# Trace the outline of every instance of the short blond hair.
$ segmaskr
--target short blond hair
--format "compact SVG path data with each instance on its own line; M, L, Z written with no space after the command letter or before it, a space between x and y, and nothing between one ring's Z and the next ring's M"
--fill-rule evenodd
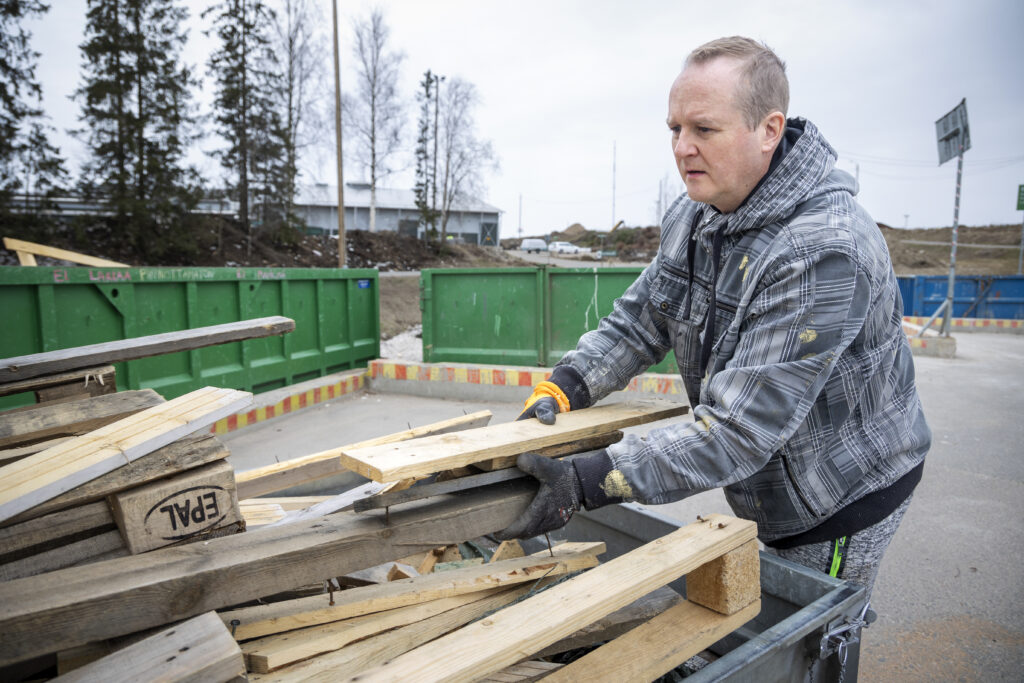
M787 114L789 99L789 89L784 62L766 45L744 36L732 36L713 40L698 47L689 54L683 65L684 69L692 64L703 64L721 57L733 58L742 62L741 71L744 86L737 96L738 104L751 131L770 113L777 111Z

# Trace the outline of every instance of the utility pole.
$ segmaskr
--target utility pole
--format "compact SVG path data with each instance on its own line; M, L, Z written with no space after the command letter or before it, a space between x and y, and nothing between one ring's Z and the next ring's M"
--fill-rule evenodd
M905 221L904 228L908 230L909 224L909 214L904 214Z
M334 83L335 87L335 117L337 168L338 258L338 268L347 268L346 238L344 220L344 191L342 142L341 109L340 69L337 0L332 0L333 18Z
M522 237L522 195L520 192L519 196L518 219L518 234L521 239Z
M616 208L615 204L616 196L616 147L617 141L613 141L613 152L612 175L612 206L611 225L615 226Z

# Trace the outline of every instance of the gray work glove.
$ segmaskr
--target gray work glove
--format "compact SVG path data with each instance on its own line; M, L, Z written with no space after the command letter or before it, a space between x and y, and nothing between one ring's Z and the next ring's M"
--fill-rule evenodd
M543 424L552 426L555 422L555 416L559 411L559 407L555 398L549 396L545 396L536 400L521 412L516 421L524 420L536 417Z

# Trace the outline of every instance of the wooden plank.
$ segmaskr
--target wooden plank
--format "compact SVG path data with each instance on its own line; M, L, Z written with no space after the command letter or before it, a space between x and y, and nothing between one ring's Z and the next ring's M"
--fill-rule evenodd
M570 683L589 678L597 670L603 679L617 681L652 681L665 674L757 616L762 608L758 599L730 616L723 615L685 600L628 633L602 646L553 673L543 680L553 683Z
M533 653L570 634L578 628L630 603L637 598L756 537L756 523L717 514L708 516L707 521L691 524L490 616L431 643L429 648L419 648L394 659L385 666L360 674L359 681L406 681L415 677L422 680L471 681L520 661L526 653ZM438 651L446 653L444 658L435 657Z
M285 511L281 505L272 503L263 504L252 502L260 499L251 499L247 501L241 501L239 505L239 509L246 522L247 529L266 525L280 520L285 515Z
M623 439L623 431L612 431L604 434L599 434L572 442L539 449L533 452L549 457L556 457L604 448ZM490 471L515 467L517 455L513 455L475 463L472 467L485 471Z
M0 382L9 382L91 366L120 362L169 353L190 350L237 341L283 334L294 330L295 324L293 320L279 316L268 317L108 342L10 358L0 360Z
M133 554L147 551L200 535L207 531L242 521L236 497L232 466L225 461L218 461L193 470L113 495L110 500L111 510L129 550Z
M0 413L0 447L11 447L61 436L78 435L95 430L122 419L163 403L164 399L152 389L143 389L48 405L28 406L26 410Z
M542 576L555 577L597 566L597 556L605 551L604 543L565 543L553 548L554 558L550 557L547 550L532 556L505 560L495 563L448 572L443 575L427 574L391 583L354 588L334 595L334 605L328 604L328 596L321 595L284 602L242 608L224 612L220 616L226 625L236 621L235 638L244 640L303 627L311 626L477 591L535 581Z
M19 260L19 265L24 266L38 266L35 257L32 253L24 251L18 250L16 254Z
M209 612L159 632L114 653L79 668L54 680L64 683L99 681L106 683L136 683L140 681L164 681L206 683L219 683L245 677L244 659L238 645L214 613Z
M6 581L37 575L100 560L111 553L125 548L124 542L119 532L115 529L17 560L0 565L0 581Z
M333 497L329 495L316 495L314 496L293 496L261 497L254 499L240 500L240 504L247 503L251 504L260 503L279 505L281 509L286 511L306 509L311 506L325 501Z
M57 653L57 675L63 675L110 654L111 648L107 640L71 648Z
M67 510L40 517L0 529L0 562L6 562L40 552L74 540L79 540L84 535L94 535L99 530L113 530L115 522L106 502L96 502Z
M529 593L533 584L525 586L513 587L463 606L397 629L352 644L336 652L326 654L268 674L251 674L249 680L255 683L279 683L297 681L332 683L340 679L342 675L357 675L364 670L377 666L408 651L522 598Z
M399 580L412 578L419 575L419 572L411 566L401 563L395 562L388 571L387 576L387 581L391 582Z
M201 434L177 440L95 479L69 491L4 522L0 526L20 521L56 511L103 499L108 495L218 460L226 458L229 453L225 446L213 435Z
M116 370L111 364L101 366L78 369L66 372L37 377L25 380L0 384L0 396L11 395L28 391L38 391L57 386L72 385L80 386L83 391L90 390L95 386L103 387L103 394L108 389L115 391Z
M251 402L253 396L246 392L206 387L136 414L69 441L0 468L0 522L14 516L188 434L194 432L238 411Z
M387 444L425 436L441 434L484 426L492 417L491 411L485 410L349 445L327 450L287 461L236 473L236 484L240 500L260 496L345 471L345 467L340 460L342 449Z
M12 462L54 446L64 442L74 437L68 436L48 440L24 446L0 450L0 466Z
M308 658L337 650L353 642L390 629L407 625L477 601L502 589L486 591L439 599L328 624L300 629L258 639L243 644L242 649L249 671L260 673L266 673Z
M14 238L4 237L4 246L8 249L17 252L20 260L22 254L43 256L59 260L69 261L80 265L98 267L130 267L129 265L106 259L91 256L68 250L62 249ZM21 265L36 265L34 257L31 263L21 262Z
M374 481L385 482L434 473L500 457L508 456L587 438L596 434L685 414L689 406L662 401L635 401L626 403L610 404L559 415L554 426L545 425L535 420L517 421L468 430L459 433L424 437L392 444L347 448L342 451L341 458L345 466Z
M392 513L386 525L383 513L341 513L299 524L243 534L111 560L98 564L0 583L0 665L102 639L133 632L291 589L442 545L448 545L505 528L525 510L537 490L523 481L412 504Z

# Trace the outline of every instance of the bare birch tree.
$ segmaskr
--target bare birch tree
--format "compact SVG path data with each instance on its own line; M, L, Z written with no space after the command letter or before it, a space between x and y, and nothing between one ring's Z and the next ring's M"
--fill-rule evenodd
M299 157L318 137L325 127L321 92L325 94L325 66L328 58L323 36L315 32L314 27L323 22L318 6L311 0L279 0L272 36L272 44L278 56L281 72L274 95L283 128L285 222L289 226L298 224L293 209L299 173Z
M380 9L374 9L367 18L355 21L353 25L353 53L356 65L356 92L347 98L346 125L354 135L354 153L357 161L369 173L370 197L370 231L375 231L376 193L378 183L396 170L395 157L401 150L401 129L404 122L404 108L398 93L399 69L405 54L389 50L388 41L390 32Z
M474 85L459 78L453 78L440 94L441 120L438 125L440 140L439 162L442 166L441 191L442 195L441 214L441 244L446 242L449 216L455 201L483 193L483 173L487 170L497 168L497 159L490 141L479 139L476 134L473 110L478 102L478 96Z

